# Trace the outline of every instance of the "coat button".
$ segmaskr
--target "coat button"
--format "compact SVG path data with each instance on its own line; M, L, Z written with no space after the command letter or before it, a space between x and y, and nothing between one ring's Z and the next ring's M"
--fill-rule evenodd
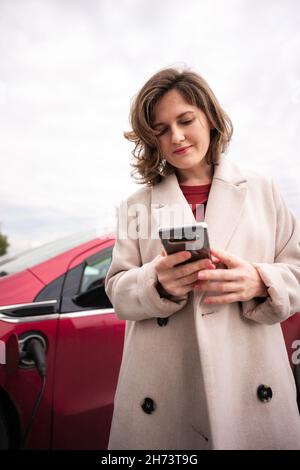
M157 322L160 327L166 326L168 322L168 318L157 318Z
M143 404L141 406L143 410L146 414L150 414L155 410L156 406L152 398L146 397L144 400Z
M269 402L272 398L273 394L271 387L261 384L257 389L257 395L259 399L260 400L265 403Z

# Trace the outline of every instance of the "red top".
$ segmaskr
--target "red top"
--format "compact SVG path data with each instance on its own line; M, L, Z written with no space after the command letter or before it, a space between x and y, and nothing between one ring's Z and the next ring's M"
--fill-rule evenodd
M192 210L194 215L197 222L200 222L204 220L205 209L209 194L210 189L212 184L207 184L205 185L190 186L184 185L179 185L186 199Z

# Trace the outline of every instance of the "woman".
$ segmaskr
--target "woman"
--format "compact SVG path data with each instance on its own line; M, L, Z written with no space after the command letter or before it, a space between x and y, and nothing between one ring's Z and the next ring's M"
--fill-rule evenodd
M118 233L111 266L106 279L106 290L119 318L127 320L123 358L118 383L109 445L109 449L300 449L300 425L294 380L289 364L280 323L300 309L300 231L298 222L289 211L273 183L268 178L243 171L223 155L232 135L232 125L206 82L196 72L165 69L151 77L138 94L133 104L131 114L132 131L124 135L135 144L135 170L145 185L120 205ZM158 226L169 226L176 215L176 225L195 223L198 204L204 209L210 237L213 259L180 264L190 256L186 251L166 256L157 235Z

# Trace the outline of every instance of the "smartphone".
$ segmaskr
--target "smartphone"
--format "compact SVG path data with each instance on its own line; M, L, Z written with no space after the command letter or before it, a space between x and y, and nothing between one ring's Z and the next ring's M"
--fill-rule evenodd
M167 227L159 227L158 232L164 249L167 254L172 254L181 251L189 251L192 255L188 260L179 264L183 264L206 258L212 259L211 257L207 222L201 222L190 225Z

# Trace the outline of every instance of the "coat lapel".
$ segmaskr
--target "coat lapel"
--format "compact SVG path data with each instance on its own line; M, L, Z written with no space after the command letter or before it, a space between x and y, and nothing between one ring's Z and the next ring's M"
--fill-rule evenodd
M238 167L226 159L226 157L222 157L219 164L215 166L214 175L206 209L205 220L207 222L211 246L220 249L226 250L233 234L239 223L244 207L247 191L247 182L246 178Z
M157 230L159 226L189 225L196 222L191 209L184 196L179 186L175 173L164 178L162 182L152 188L152 202L151 206L152 214L152 226Z
M218 165L215 165L215 169L212 184L206 209L205 220L207 222L211 246L217 248L226 249L230 241L231 237L239 222L244 206L247 189L247 182L245 177L239 168L228 160L223 156ZM152 233L156 234L158 227L163 226L186 225L195 223L195 219L191 209L184 196L179 186L175 173L169 176L164 178L162 182L152 188L151 214L152 218Z

